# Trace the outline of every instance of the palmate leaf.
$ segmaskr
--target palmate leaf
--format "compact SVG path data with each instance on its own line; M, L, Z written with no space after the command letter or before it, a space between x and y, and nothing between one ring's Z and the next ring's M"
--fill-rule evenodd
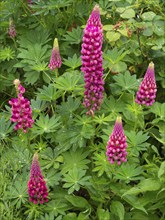
M49 117L48 115L44 116L45 115L41 114L39 119L37 120L36 121L35 125L33 126L32 131L34 135L42 135L40 134L55 132L58 128L60 124L59 119L61 118L59 117L55 118L55 116L54 116L50 118Z
M145 178L141 175L143 171L143 168L134 164L125 163L127 164L122 164L121 167L118 168L115 174L114 178L118 180L123 180L127 183L131 182L129 181L134 181L143 179Z
M138 156L140 151L144 151L147 150L147 149L150 144L146 142L148 139L149 138L148 133L142 133L142 131L140 131L137 133L134 131L129 131L131 132L125 131L125 134L127 138L128 148L128 152L129 150L131 154L135 156Z
M57 110L60 115L64 115L72 117L73 112L74 112L79 108L80 104L80 99L78 98L74 98L70 96L68 96L67 102L63 103L57 107Z
M59 169L60 163L64 162L63 161L63 157L61 155L60 156L58 151L55 147L54 151L52 148L48 147L46 149L41 152L42 162L41 160L41 165L43 169L49 169L53 167L55 169Z
M64 164L62 166L62 171L61 169L62 174L66 173L73 169L74 167L84 170L88 169L87 163L88 165L90 162L90 160L88 159L86 159L89 154L89 152L87 151L83 151L83 149L78 149L74 152L72 151L63 153L64 160Z
M18 41L19 44L21 48L28 48L30 44L31 45L35 44L44 45L45 45L50 41L49 34L47 30L40 26L41 27L39 27L34 30L28 31L23 35L21 35Z
M112 72L117 73L123 72L127 70L127 66L125 62L122 61L126 55L127 55L128 51L123 52L123 49L119 50L119 52L117 48L112 49L114 50L108 50L106 54L105 52L103 55L105 61L104 66L105 68L109 68ZM116 37L120 37L120 34L118 33L116 33ZM111 32L107 32L108 34L110 33L111 35ZM113 37L112 35L111 37Z
M54 101L60 97L61 93L58 91L56 89L53 84L48 84L50 85L46 86L44 84L43 89L39 88L38 89L39 92L36 93L38 98L41 100L52 102L50 101Z
M61 180L61 173L57 172L53 169L50 170L45 172L47 173L44 174L44 178L46 182L48 187L53 187L59 185L59 181Z
M110 98L106 98L103 103L101 110L101 111L108 112L106 113L111 112L113 114L114 118L115 119L119 112L123 112L123 109L125 105L120 99L119 101L115 100L115 99L112 95Z
M72 58L69 57L68 59L64 59L64 60L63 64L69 67L71 67L69 68L73 70L79 67L80 65L81 67L81 59L79 56L78 58L76 54L74 54Z
M151 122L156 125L158 125L156 124L160 121L165 121L165 103L160 103L156 102L151 106L150 111L156 115L158 117L156 118Z
M41 112L46 108L45 102L38 99L34 100L33 98L31 101L31 106L33 110L34 113L37 113L37 115Z
M95 172L99 172L98 173L99 178L101 176L105 173L109 173L107 172L110 171L110 165L108 160L107 159L105 151L103 151L100 153L95 152L93 158L95 166L95 168L91 171Z
M82 37L83 33L81 28L79 27L75 28L73 28L72 31L73 32L67 31L67 34L63 36L66 38L64 40L68 42L70 44L78 44L82 41Z
M82 186L86 186L90 185L89 178L90 180L91 176L86 176L86 171L84 170L82 170L78 168L78 169L75 167L67 173L65 174L64 175L63 181L67 182L62 186L65 188L69 188L68 190L68 194L70 194L74 192L75 190L78 191L79 191L80 187Z
M65 73L56 80L55 87L56 88L62 91L67 92L73 92L71 91L78 92L82 92L84 88L83 89L84 84L83 77L79 71L74 71L72 72L67 72Z
M10 124L12 123L10 121L6 122L4 117L3 116L0 120L0 140L5 140L7 137L9 133L11 133L14 127L15 126Z
M136 79L136 75L131 75L129 71L127 71L123 74L119 74L113 77L116 82L115 85L119 86L122 92L123 91L127 91L132 93L135 90L137 90L140 82Z
M68 204L67 200L65 203L63 200L58 199L54 199L54 200L49 202L44 209L46 211L51 215L53 215L55 217L59 216L57 215L59 214L66 215L66 211L70 209L72 207Z
M10 47L6 47L2 49L1 48L0 55L0 62L2 60L3 61L7 60L8 61L12 59L14 59L15 55L15 53Z
M26 48L25 49L23 48L19 49L20 51L20 52L17 57L17 58L21 58L22 59L21 64L27 64L32 65L32 70L36 64L39 64L47 58L49 57L48 49L49 47L48 45L42 46L40 44L36 43L37 44L30 45ZM16 64L16 67L19 67L19 64Z
M24 205L27 200L28 195L27 194L27 181L23 181L19 180L17 181L15 181L13 185L12 183L12 186L10 186L9 190L6 195L9 200L12 200L12 205L16 205L16 207L18 210L21 206L23 202Z

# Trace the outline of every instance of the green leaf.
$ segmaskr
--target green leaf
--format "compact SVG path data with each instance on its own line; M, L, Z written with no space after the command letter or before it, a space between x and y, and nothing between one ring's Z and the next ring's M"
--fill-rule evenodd
M72 115L80 106L80 99L78 98L74 98L70 96L68 96L67 102L63 103L57 107L57 110L59 114L65 116L69 116L70 118L74 115Z
M165 161L163 162L162 162L160 167L158 171L158 178L160 179L163 175L164 173L165 175Z
M81 28L80 27L74 28L73 27L72 32L68 31L67 32L66 36L65 34L64 36L64 40L68 42L70 44L78 44L82 41L82 37L83 33Z
M141 180L145 177L142 176L143 168L134 164L125 163L127 164L122 164L121 167L118 168L116 172L114 178L116 179L123 180L127 183L129 183L131 181Z
M120 40L120 35L121 37L120 33L112 31L108 31L106 34L106 38L107 38L109 42L114 42L118 40L119 38Z
M106 59L106 60L110 62L108 63L115 64L119 62L119 61L123 60L123 58L127 55L128 51L123 52L123 49L119 50L116 48L112 49L114 50L108 50L106 54L105 52L103 55L104 59Z
M63 64L69 67L71 67L69 68L73 70L79 67L80 65L81 67L82 62L81 64L81 60L80 56L79 59L75 53L72 58L69 57L68 59L64 59L64 60Z
M5 61L5 60L10 61L8 60L14 59L15 55L15 52L9 47L5 47L5 48L0 50L0 60Z
M160 189L161 185L160 181L158 179L148 178L149 179L142 180L137 186L133 187L124 193L123 196L128 195L133 195L131 194L135 195L141 193L143 193L149 191L156 191Z
M67 171L68 173L70 169L71 171L74 167L84 170L82 169L86 169L88 168L87 164L90 163L90 160L86 159L89 153L88 151L84 151L84 153L82 149L78 149L76 152L70 151L71 152L66 152L63 154L64 158L64 165L62 167L62 171L61 169L62 174L66 173Z
M9 133L11 133L14 127L15 126L10 124L12 123L10 121L6 122L4 116L0 119L0 140L5 140L8 136Z
M74 207L80 208L78 209L84 210L85 208L86 212L88 208L89 210L90 206L90 205L86 199L82 197L73 195L66 195L65 197L69 203L70 202Z
M120 16L123 18L126 18L127 19L135 17L135 11L132 9L128 9L130 8L126 9Z
M104 151L103 151L100 153L95 152L93 156L93 158L95 166L93 170L91 171L96 172L98 172L98 177L102 176L104 173L104 172L107 173L109 169L109 161L107 159L106 155Z
M49 102L57 100L61 95L62 94L58 91L57 90L54 86L53 84L48 84L50 85L46 86L44 84L43 89L39 88L38 89L39 92L37 92L37 96L40 100L49 101Z
M103 209L99 207L98 206L97 211L98 220L109 220L110 218L110 214L108 210Z
M73 92L71 91L79 92L83 90L84 88L83 89L84 82L82 81L83 79L81 73L77 71L72 71L74 72L67 72L65 73L56 80L55 87L56 88L62 91L67 92Z
M125 211L124 207L122 203L118 201L112 201L110 208L111 211L114 215L118 216L120 220L124 220Z
M120 100L119 101L115 100L113 96L112 95L109 99L107 98L105 99L103 103L102 108L104 111L105 112L111 112L113 115L114 116L113 121L115 120L119 112L122 112L124 107L124 103Z
M148 140L149 136L148 137L148 133L142 133L142 131L137 132L137 133L134 131L127 132L127 130L125 133L127 137L127 142L129 147L128 149L134 156L138 156L140 151L144 151L148 148L150 144L145 141Z
M127 91L131 92L138 89L139 83L137 79L136 80L136 75L131 75L129 71L127 71L123 74L119 74L113 77L116 82L115 84L119 86L120 88L121 86L122 91Z
M31 106L33 110L34 113L37 113L37 115L41 112L46 108L45 103L46 102L36 99L37 100L32 99L31 102Z
M48 211L49 214L53 214L56 218L58 215L59 214L66 215L66 211L70 209L70 205L68 205L68 203L63 201L60 199L53 199L55 200L51 201L46 205L45 210Z
M32 130L35 135L40 135L46 133L55 132L58 128L60 124L59 119L61 118L59 117L55 118L55 116L54 116L51 118L50 119L48 115L44 116L45 115L41 114L39 119L35 121L37 122L35 124L32 129Z
M159 116L159 121L165 121L165 103L160 103L156 102L151 106L150 111L156 115ZM157 120L156 124L158 122ZM154 124L154 119L153 122Z
M59 153L55 147L54 151L52 148L48 147L46 149L41 152L41 154L43 161L42 159L41 164L43 169L48 169L52 167L55 169L59 169L60 163L64 162L63 161L63 157L60 155L59 157Z
M156 15L153 11L147 11L149 12L144 12L141 17L143 17L141 18L145 21L152 21Z
M86 176L86 171L84 170L78 169L75 167L67 173L65 174L64 175L63 181L67 182L62 186L65 188L69 188L68 190L68 194L70 194L74 192L75 191L79 191L81 185L82 186L86 186L90 185L89 179L91 178L90 176Z

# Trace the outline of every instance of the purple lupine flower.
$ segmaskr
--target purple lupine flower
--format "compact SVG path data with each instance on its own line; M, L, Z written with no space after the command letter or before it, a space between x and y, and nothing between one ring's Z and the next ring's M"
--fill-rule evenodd
M48 66L52 71L57 68L60 68L62 64L62 62L59 49L58 40L56 37L54 40L54 43L52 53L50 60L50 62Z
M84 96L84 100L83 104L88 109L87 114L90 115L94 115L94 111L99 109L101 105L103 98L103 90L104 92L103 84L104 86L103 77L103 72L102 61L103 63L102 53L103 31L100 16L100 10L98 5L96 5L93 10L87 22L86 28L84 29L84 33L82 47L81 53L82 65L81 69L84 74L85 88Z
M18 79L14 80L14 82L15 85L18 98L12 98L9 102L9 104L13 107L11 108L12 112L12 115L10 119L13 122L17 124L14 127L15 130L22 129L26 134L27 128L32 128L32 126L34 122L34 120L32 120L32 110L30 106L30 101L26 98L24 98L23 93L25 93L25 88L21 85L19 80Z
M149 65L143 80L140 85L139 89L136 95L136 99L135 101L139 104L143 104L147 106L148 106L152 105L155 101L157 89L156 88L156 83L154 69L154 64L152 61Z
M12 18L10 18L9 22L9 26L8 33L10 37L11 38L15 38L16 36L16 31L14 23Z
M111 164L112 164L116 161L119 166L122 162L126 162L127 161L126 156L127 156L126 147L127 149L126 136L125 137L123 127L122 125L122 121L121 117L117 117L115 125L112 133L107 144L106 150L107 148L106 154Z
M35 153L33 157L33 159L30 172L30 178L28 182L28 187L29 201L34 203L35 204L39 204L37 203L43 204L44 202L48 202L48 191L45 180L44 179L42 175L42 174L39 163L38 158L38 153Z

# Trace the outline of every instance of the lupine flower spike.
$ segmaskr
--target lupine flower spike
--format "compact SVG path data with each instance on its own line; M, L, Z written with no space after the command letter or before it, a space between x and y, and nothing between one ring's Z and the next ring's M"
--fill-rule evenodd
M148 106L152 105L155 101L157 89L156 90L156 85L154 69L154 64L152 61L149 65L143 80L140 85L139 89L136 95L136 99L135 101L139 104L143 104L147 106Z
M62 64L62 62L59 49L58 40L59 39L55 38L54 41L52 53L50 60L50 62L48 66L52 71L57 68L60 68Z
M38 159L38 153L35 153L33 157L33 159L30 172L30 178L28 182L28 187L29 201L35 203L33 204L38 204L38 203L42 204L46 202L48 202L48 191L45 180L44 179L42 175Z
M8 33L10 37L11 38L15 38L16 36L16 31L14 23L12 18L10 18L9 22L9 26Z
M20 84L20 80L19 79L15 79L17 80L14 80L14 83L16 90L18 98L12 98L9 102L9 104L12 106L11 111L12 109L12 115L10 119L12 122L16 123L15 127L14 128L15 130L22 129L26 134L27 128L32 128L32 126L34 122L32 119L32 110L30 106L30 101L26 98L24 98L23 93L25 93L25 88Z
M107 148L106 154L110 163L112 164L116 161L119 166L122 162L126 162L127 161L126 156L127 156L126 147L127 149L126 136L125 137L123 127L122 125L122 121L121 117L117 117L115 125L112 133L107 144L106 150Z
M93 10L87 22L86 28L84 30L83 40L81 53L82 65L81 69L84 74L85 88L84 96L84 100L83 104L87 110L87 114L93 116L95 110L99 110L100 107L103 99L103 90L104 92L103 84L104 86L103 77L103 73L102 60L103 62L102 53L103 31L100 16L100 10L98 5L96 5Z

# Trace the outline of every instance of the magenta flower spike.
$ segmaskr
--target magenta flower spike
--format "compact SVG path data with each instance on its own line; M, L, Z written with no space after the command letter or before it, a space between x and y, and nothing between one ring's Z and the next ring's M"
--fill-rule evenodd
M103 79L103 72L102 61L103 63L102 53L103 31L100 16L100 10L98 5L96 5L93 10L87 22L86 28L84 30L83 40L81 53L82 65L81 69L84 74L85 88L84 96L84 100L83 104L87 110L87 114L90 115L94 115L95 110L99 110L100 107L103 99L104 84Z
M25 93L25 88L20 84L20 80L16 79L14 82L18 98L12 98L9 102L9 104L13 107L11 108L12 112L12 115L10 119L13 122L17 124L14 127L15 130L22 129L26 134L27 128L32 128L32 126L34 122L34 120L32 120L32 110L30 106L30 101L26 98L24 98L23 93Z
M30 172L30 178L28 182L28 187L29 201L35 203L33 204L38 204L38 203L42 204L46 202L48 202L48 191L45 180L44 179L42 175L38 159L38 153L35 153L33 157L33 159Z
M8 33L10 37L11 38L15 38L16 36L16 31L14 23L12 18L10 18L9 22L9 26Z
M122 121L121 117L117 117L115 125L112 133L107 144L106 150L107 148L106 154L111 164L112 164L116 161L119 166L122 162L126 162L127 161L126 156L127 156L126 147L127 149L126 136L125 137L123 127L122 125Z
M59 49L58 40L59 39L55 38L54 41L52 53L50 60L50 62L48 66L52 71L57 68L60 68L62 64L62 62Z
M156 88L156 83L154 69L154 64L152 61L149 65L143 80L140 85L139 89L136 95L136 99L135 101L139 104L143 104L147 106L148 106L152 105L155 101L157 89Z

